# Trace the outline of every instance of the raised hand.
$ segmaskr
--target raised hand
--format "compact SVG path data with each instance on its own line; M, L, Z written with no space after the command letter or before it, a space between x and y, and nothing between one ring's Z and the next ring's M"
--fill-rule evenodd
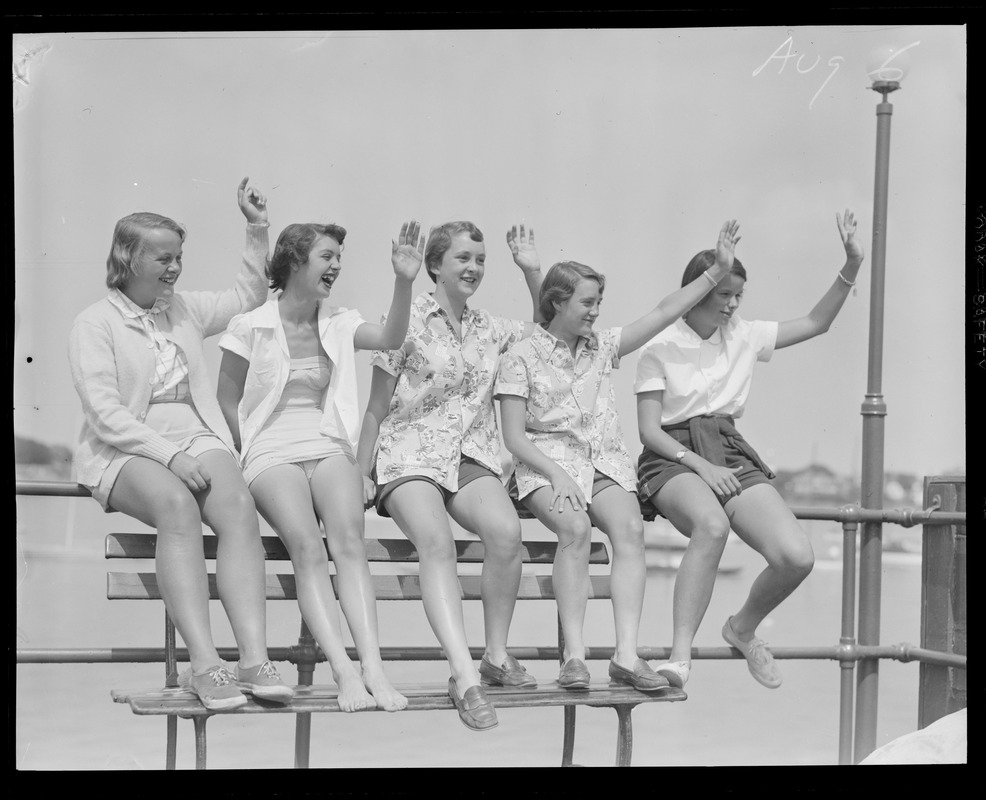
M519 226L515 225L507 231L506 240L514 261L524 272L532 272L540 269L541 264L536 250L534 232L533 228L527 230L523 223Z
M238 187L237 195L239 207L249 223L266 223L268 219L267 202L266 198L256 187L248 186L249 177L244 177Z
M734 260L735 246L739 242L741 237L738 235L739 225L735 220L728 220L723 225L720 231L716 248L716 262L718 267L723 270L727 271L732 268Z
M392 263L396 275L412 282L417 274L423 261L425 241L425 237L420 232L420 223L415 220L403 224L397 241L392 241Z
M857 227L852 210L846 209L842 219L836 212L836 220L841 238L846 252L847 259L854 261L861 262L864 257L864 251L862 246L855 238Z

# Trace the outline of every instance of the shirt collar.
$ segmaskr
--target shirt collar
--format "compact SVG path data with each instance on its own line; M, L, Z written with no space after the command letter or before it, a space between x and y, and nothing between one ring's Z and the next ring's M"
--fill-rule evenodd
M723 326L718 326L708 339L702 339L685 321L683 317L679 317L675 323L676 329L682 337L691 342L702 343L721 344L723 335ZM738 322L738 317L735 313L725 327L731 330Z
M544 358L548 358L556 347L560 347L568 351L568 346L560 339L552 334L541 324L536 324L530 340ZM599 346L597 333L593 332L590 337L581 337L576 349L577 351L583 346L587 349L596 350Z
M435 299L433 294L428 292L423 292L415 301L414 306L426 321L429 316L440 315L447 317L449 316L447 312ZM464 327L471 321L477 312L473 311L467 304L464 309L461 321Z
M128 318L135 319L146 316L156 314L166 309L170 306L170 302L163 298L157 298L153 306L149 309L145 309L139 306L123 293L119 288L115 288L109 295L110 302L119 309L124 316Z

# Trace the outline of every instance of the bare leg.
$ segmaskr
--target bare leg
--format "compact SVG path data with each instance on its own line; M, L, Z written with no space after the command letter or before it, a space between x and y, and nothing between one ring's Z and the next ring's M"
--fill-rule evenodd
M356 463L345 456L336 456L322 460L313 473L310 484L316 510L324 525L330 553L335 566L339 599L359 655L363 683L380 707L388 711L396 711L406 707L407 699L394 689L384 672L379 646L375 593L366 555L364 536L364 514L361 473Z
M455 494L448 506L449 513L455 521L465 529L478 535L484 543L485 555L482 572L481 585L486 645L486 654L492 663L500 666L507 657L507 639L519 589L522 571L521 528L519 519L507 493L498 479L491 477L483 477L472 481Z
M393 490L386 501L388 511L404 533L417 549L420 561L419 571L425 612L429 622L446 655L458 693L461 697L469 688L480 685L480 676L470 654L464 626L461 592L457 574L457 559L453 535L441 492L433 485L424 481L414 480L402 484Z
M552 487L541 487L525 497L524 502L541 523L556 535L559 543L553 566L552 579L564 640L563 662L573 658L585 660L583 628L589 589L588 565L592 526L588 514L583 511L575 511L567 504L561 512L549 510L552 497Z
M272 467L259 474L250 487L260 512L284 542L289 552L295 573L299 606L306 623L328 659L334 680L339 688L339 705L345 711L352 711L376 705L365 688L358 671L346 652L342 637L338 603L332 586L328 559L313 504L311 488L305 474L298 466L288 464Z
M764 618L795 590L810 573L814 564L814 555L808 538L795 517L772 485L761 484L749 488L727 502L725 507L731 523L738 536L766 559L768 565L755 580L743 606L732 618L732 628L742 641L749 641Z
M730 529L729 520L709 486L695 474L681 474L669 480L657 495L659 507L676 529L690 539L678 569L675 582L673 602L673 637L670 661L690 662L693 640L707 610L713 591L719 565Z
M646 582L646 569L643 539L643 524L636 496L618 486L609 486L594 496L589 511L590 520L609 537L613 550L613 558L610 582L616 634L614 661L621 666L632 670L637 659L637 642Z
M245 483L239 466L227 451L212 450L201 454L198 458L210 473L212 480L208 488L197 495L203 521L213 530L218 539L216 566L218 592L239 649L239 663L245 667L256 666L267 660L265 570L256 506Z
M134 457L123 466L108 499L113 508L157 529L156 568L158 582L165 605L188 651L193 672L200 673L221 662L212 637L209 610L209 594L202 538L202 522L199 507L195 497L173 473L160 463L143 457Z

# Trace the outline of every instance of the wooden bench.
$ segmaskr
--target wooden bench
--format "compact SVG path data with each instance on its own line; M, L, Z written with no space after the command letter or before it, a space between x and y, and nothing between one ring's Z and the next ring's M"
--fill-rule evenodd
M501 718L505 709L550 706L564 707L562 766L572 766L575 737L575 713L577 705L614 708L617 714L617 766L630 766L632 751L632 710L637 704L686 700L684 691L670 688L652 694L604 681L594 682L587 691L562 690L555 681L540 682L536 690L493 687L487 689ZM113 700L129 705L135 714L167 716L166 769L176 769L177 718L190 718L194 725L196 769L206 769L206 721L217 713L207 711L192 692L178 687L178 660L187 661L187 652L176 647L175 628L165 611L165 687L136 691L113 690ZM297 665L299 682L295 698L284 706L249 698L247 705L218 715L283 713L296 714L295 768L309 767L311 713L340 712L335 685L314 684L314 667L325 659L303 621L298 645L287 648L284 659ZM372 571L377 564L401 565L402 574L380 574L377 568L373 576L378 601L421 601L421 588L416 571L417 553L408 539L367 539L366 548ZM107 575L107 597L111 600L161 600L155 573L110 571ZM408 699L407 711L443 710L456 713L447 692L447 666L440 682L395 685ZM113 533L105 538L106 559L134 559L153 564L156 536L152 534ZM380 647L384 661L445 660L437 643L433 647ZM550 576L524 572L518 600L554 600ZM267 573L267 600L297 600L293 573ZM563 644L559 625L556 645L508 648L509 652L522 660L559 660ZM550 565L555 557L555 542L527 542L524 546L525 565ZM485 549L478 541L456 541L459 565L481 565ZM263 536L266 560L290 563L286 549L276 536ZM480 576L459 572L464 600L480 600ZM610 600L609 575L591 575L590 600ZM605 565L610 561L603 542L592 543L590 564ZM610 659L614 648L589 647L587 659ZM217 538L213 535L204 536L207 560L215 560ZM219 648L220 656L229 663L238 659L236 648ZM214 573L209 575L211 598L218 599ZM471 648L474 659L482 658L483 648ZM524 613L520 604L515 615Z

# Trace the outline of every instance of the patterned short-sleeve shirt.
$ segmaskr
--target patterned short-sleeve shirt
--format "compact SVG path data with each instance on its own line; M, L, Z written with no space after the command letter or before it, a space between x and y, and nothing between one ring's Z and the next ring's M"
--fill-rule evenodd
M373 352L371 364L398 378L387 416L381 423L376 448L376 480L380 485L412 474L427 477L453 492L458 490L458 468L462 456L468 456L501 476L500 439L492 395L500 354L524 336L526 322L494 316L485 311L466 308L461 321L461 338L455 333L447 314L429 293L421 293L412 304L407 336L400 349Z
M597 469L629 492L637 491L635 468L625 445L618 416L611 372L619 366L619 351L622 328L611 328L596 332L589 338L580 338L574 358L569 346L538 325L532 336L511 347L501 360L495 395L513 395L526 398L526 434L541 452L563 467L578 484L586 498L590 498L594 474ZM521 499L535 489L551 484L545 476L514 458L518 495Z

